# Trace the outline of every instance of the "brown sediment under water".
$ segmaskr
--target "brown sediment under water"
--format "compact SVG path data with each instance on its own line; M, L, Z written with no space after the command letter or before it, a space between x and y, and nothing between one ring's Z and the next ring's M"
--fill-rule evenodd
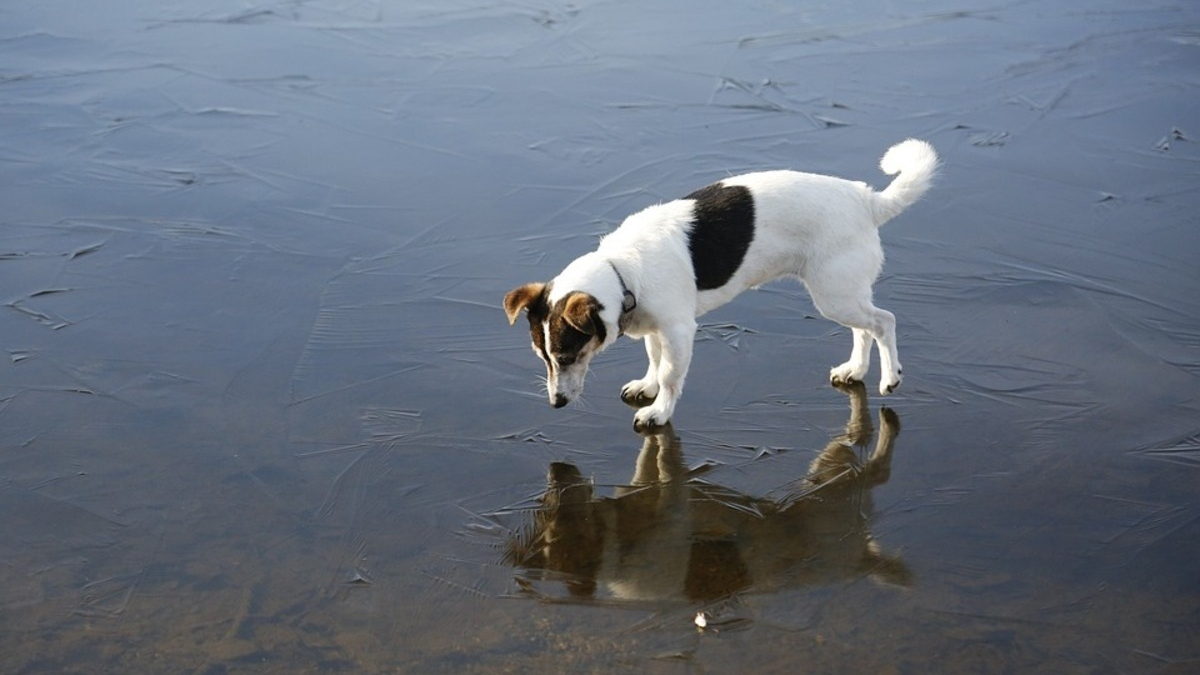
M7 673L1166 673L1200 672L1200 6L1186 1L842 3L253 1L52 3L9 0L0 10L0 671ZM777 281L703 317L687 388L670 429L638 435L618 390L644 370L644 349L626 339L595 360L583 401L558 411L546 404L526 332L508 326L499 301L516 284L549 278L632 212L738 172L789 167L886 185L876 163L886 147L909 136L933 142L945 164L934 189L881 231L888 260L874 300L896 314L905 382L894 396L827 385L828 370L850 351L849 332L819 317L799 284Z

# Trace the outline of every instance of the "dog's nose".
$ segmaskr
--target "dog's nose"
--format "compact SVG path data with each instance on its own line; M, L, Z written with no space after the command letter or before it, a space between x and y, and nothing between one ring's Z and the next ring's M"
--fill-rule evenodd
M567 397L561 394L556 394L552 405L556 408L560 408L566 406L569 401Z

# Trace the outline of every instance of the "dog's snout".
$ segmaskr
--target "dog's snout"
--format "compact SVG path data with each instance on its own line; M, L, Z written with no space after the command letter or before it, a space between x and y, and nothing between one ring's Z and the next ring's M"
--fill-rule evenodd
M555 394L552 405L556 408L561 408L567 405L569 401L567 397L561 394Z

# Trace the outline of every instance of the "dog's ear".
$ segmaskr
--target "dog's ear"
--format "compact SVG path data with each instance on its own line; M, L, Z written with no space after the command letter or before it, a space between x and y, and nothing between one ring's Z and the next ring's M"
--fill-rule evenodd
M602 329L602 321L599 315L602 306L594 297L586 293L579 292L571 294L567 299L563 312L563 318L570 325L581 332L588 335L597 335Z
M530 283L514 289L505 296L503 304L510 325L514 324L522 309L526 310L541 298L547 285L543 283Z

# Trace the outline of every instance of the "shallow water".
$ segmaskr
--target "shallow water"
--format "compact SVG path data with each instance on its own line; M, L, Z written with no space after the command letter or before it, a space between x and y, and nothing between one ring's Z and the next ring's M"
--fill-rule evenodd
M1195 270L1200 179L1200 8L1189 2L812 3L624 2L114 2L73 5L11 0L0 9L0 508L0 671L16 673L391 673L577 672L1186 673L1200 669L1200 279ZM936 189L881 232L889 258L876 301L897 314L906 381L898 395L864 402L877 439L848 433L849 399L824 381L849 350L849 333L818 317L798 285L777 282L705 317L673 437L641 438L616 391L643 370L641 345L625 342L597 360L583 403L557 412L544 403L526 335L507 326L498 301L511 286L549 277L632 211L737 171L790 166L884 184L875 164L886 146L909 135L931 140L946 164ZM570 559L530 556L547 521L580 547ZM844 481L817 488L809 469L834 440ZM897 428L886 477L870 472L875 442ZM576 476L584 483L547 499L547 475ZM580 505L548 512L569 491Z

